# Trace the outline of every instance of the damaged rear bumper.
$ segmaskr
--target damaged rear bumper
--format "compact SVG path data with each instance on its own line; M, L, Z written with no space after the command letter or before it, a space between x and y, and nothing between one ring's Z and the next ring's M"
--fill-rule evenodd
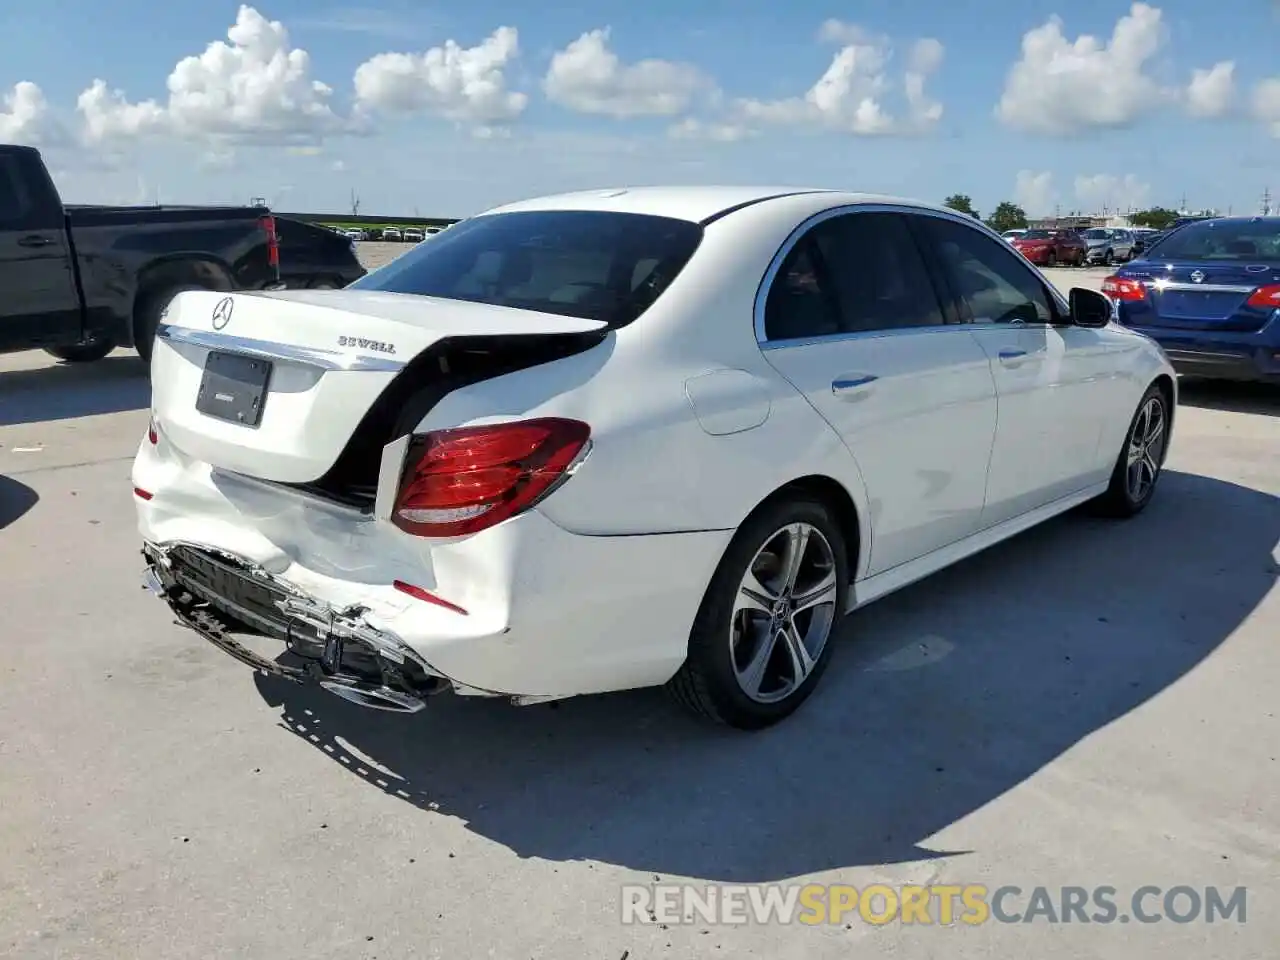
M178 621L226 653L257 671L299 684L315 685L358 705L386 711L414 714L425 707L427 697L450 689L453 683L423 660L419 654L392 633L374 628L363 618L364 608L356 605L341 609L284 584L245 560L205 547L185 543L146 544L142 551L146 564L143 576L144 586L167 603ZM297 667L262 655L234 639L233 632L245 629L279 641L302 662Z

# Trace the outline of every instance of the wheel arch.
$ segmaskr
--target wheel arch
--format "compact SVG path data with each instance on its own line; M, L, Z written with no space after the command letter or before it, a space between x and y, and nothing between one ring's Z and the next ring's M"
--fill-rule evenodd
M1167 458L1172 441L1173 430L1175 425L1177 406L1177 389L1172 377L1167 373L1162 373L1153 380L1152 385L1159 389L1166 402L1168 412L1167 437L1162 454L1161 466Z
M825 474L810 474L789 481L773 491L756 505L744 519L743 524L762 510L777 502L801 496L811 497L831 509L833 517L846 542L848 571L852 580L856 580L865 558L865 549L869 544L870 532L862 529L862 517L852 496L844 484Z
M139 274L133 304L131 330L135 346L144 334L140 326L145 323L144 310L151 297L166 290L191 285L214 291L231 291L236 287L230 267L216 258L202 257L177 257L155 261Z

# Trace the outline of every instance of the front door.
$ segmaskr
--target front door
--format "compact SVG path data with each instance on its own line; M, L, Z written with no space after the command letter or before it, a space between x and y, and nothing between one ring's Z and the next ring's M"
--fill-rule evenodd
M0 349L13 349L50 343L75 342L80 337L82 318L61 209L40 210L24 180L19 157L12 154L0 155Z
M964 326L949 319L904 218L896 212L840 212L812 224L785 256L766 300L764 353L769 362L802 393L845 442L857 462L867 488L872 534L867 575L880 573L962 539L978 528L983 505L988 458L995 431L996 397L986 355Z
M1103 331L1071 326L1039 275L1000 243L976 229L947 218L922 216L915 221L929 237L954 293L958 307L987 356L997 389L999 426L992 450L983 526L1001 522L1071 494L1106 476L1112 464L1103 462L1098 440L1119 388L1112 371L1111 344Z

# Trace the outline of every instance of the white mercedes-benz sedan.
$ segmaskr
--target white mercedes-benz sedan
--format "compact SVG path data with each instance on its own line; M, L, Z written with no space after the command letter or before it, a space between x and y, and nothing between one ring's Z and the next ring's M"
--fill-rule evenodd
M525 703L664 684L695 713L746 730L787 717L812 693L833 653L832 635L843 614L1088 500L1112 516L1133 516L1151 501L1168 448L1178 393L1173 369L1156 343L1113 322L1111 301L1088 289L1062 296L997 234L969 217L923 203L831 191L700 187L601 190L519 202L468 219L340 291L181 292L163 318L152 360L153 416L131 472L149 584L188 627L255 669L324 688L365 706L413 713L438 691Z

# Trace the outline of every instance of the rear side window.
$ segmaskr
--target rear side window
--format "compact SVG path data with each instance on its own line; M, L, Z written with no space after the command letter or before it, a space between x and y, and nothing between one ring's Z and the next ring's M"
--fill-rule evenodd
M821 221L800 240L784 260L770 288L765 311L765 336L769 341L942 325L945 321L935 289L906 222L898 214L869 212L845 214Z
M351 284L348 288L456 299L607 322L614 329L634 321L655 301L685 266L702 240L702 228L694 222L656 216L606 211L533 211L481 216L460 222L388 264Z
M814 229L813 237L828 273L839 304L842 332L851 333L942 325L944 320L936 291L905 220L898 214L874 212L849 214L826 220Z
M1209 221L1187 224L1169 235L1155 247L1160 258L1235 261L1280 261L1280 218L1251 221Z

